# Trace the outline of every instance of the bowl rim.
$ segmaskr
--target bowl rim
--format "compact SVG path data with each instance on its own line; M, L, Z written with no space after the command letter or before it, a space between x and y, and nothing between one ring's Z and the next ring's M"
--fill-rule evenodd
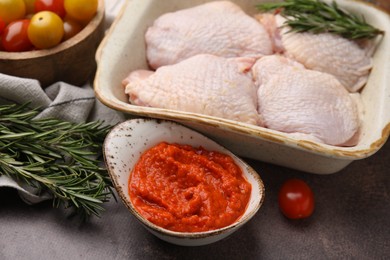
M259 174L249 165L225 147L206 136L179 123L171 121L151 118L136 118L123 121L112 128L107 135L103 143L103 155L109 175L113 182L114 187L118 193L122 201L128 209L142 225L164 236L168 236L174 238L197 239L215 236L229 231L239 227L246 223L256 214L263 204L265 197L265 186ZM219 146L225 154L231 156L240 167L245 178L253 186L246 176L247 174L253 177L253 181L257 184L258 188L256 192L259 196L259 200L248 213L243 215L230 225L217 229L199 232L181 232L169 230L152 223L142 216L133 205L131 201L126 198L125 192L122 188L118 180L119 176L114 171L108 164L108 161L106 149L111 139L111 136L114 135L117 130L129 123L134 121L155 122L168 124L176 126L201 136L207 140ZM253 197L251 194L245 213ZM127 173L130 177L130 172Z
M125 9L129 8L132 1L127 1L123 6L110 29L101 42L96 53L97 70L93 84L95 95L104 105L118 111L131 115L148 117L183 122L191 124L196 123L205 126L210 126L226 130L236 134L242 134L273 143L279 143L291 148L318 155L336 159L347 160L355 160L367 158L377 152L386 142L390 135L390 113L386 118L384 124L381 125L381 135L375 140L361 147L357 146L345 147L329 145L308 140L300 140L292 137L285 133L262 127L242 123L217 117L187 112L165 109L138 106L119 100L110 89L109 97L104 94L104 89L99 80L101 72L101 68L100 64L102 59L105 47L108 43L110 37L115 30L116 24L120 22L125 13ZM390 16L390 13L378 6L361 0L351 0L354 2L365 5L385 14ZM341 2L346 0L337 0Z
M98 7L97 11L95 15L84 27L81 31L72 37L62 42L56 46L52 48L39 50L35 50L20 52L14 52L0 51L0 55L1 59L6 60L25 60L44 57L54 55L62 52L76 45L80 42L87 38L101 23L105 16L105 4L104 0L98 0Z

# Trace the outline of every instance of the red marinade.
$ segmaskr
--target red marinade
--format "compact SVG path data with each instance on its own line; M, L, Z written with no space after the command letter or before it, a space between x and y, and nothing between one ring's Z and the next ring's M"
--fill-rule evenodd
M163 142L145 152L135 166L129 180L129 193L131 200L137 211L152 223L169 230L181 232L197 232L217 229L230 225L243 215L249 201L251 190L251 185L245 178L240 168L234 161L232 157L215 151L207 151L201 147L197 148L188 145L170 144Z

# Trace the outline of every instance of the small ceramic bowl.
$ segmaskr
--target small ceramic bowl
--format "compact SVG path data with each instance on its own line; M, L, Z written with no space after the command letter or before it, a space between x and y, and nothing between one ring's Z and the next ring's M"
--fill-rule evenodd
M105 11L104 0L99 0L98 5L98 11L94 17L78 34L54 47L49 49L20 52L10 52L0 51L0 73L25 78L38 79L42 87L46 87L55 82L61 81L78 86L82 85L93 76L96 68L95 53L100 42L104 36L104 23Z
M227 150L210 139L196 132L174 122L151 119L132 119L119 124L114 127L107 136L105 140L103 149L105 162L115 188L123 202L132 214L153 234L161 239L174 244L188 246L197 246L209 244L222 239L230 235L252 218L261 206L264 199L264 186L262 181L258 174L249 166L243 161ZM236 222L226 227L215 230L204 232L175 232L160 227L150 222L137 212L130 200L128 189L129 176L132 169L144 151L163 141L170 143L187 144L196 147L202 146L205 149L219 152L230 155L241 168L246 179L252 184L252 189L249 203L243 216Z

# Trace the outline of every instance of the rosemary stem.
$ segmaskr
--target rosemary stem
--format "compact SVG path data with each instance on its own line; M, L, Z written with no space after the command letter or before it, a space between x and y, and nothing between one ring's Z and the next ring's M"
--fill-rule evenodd
M108 200L113 193L111 181L105 168L101 168L102 163L99 159L101 155L103 141L111 126L103 126L102 122L72 123L53 118L35 119L40 110L28 108L27 104L23 105L0 105L0 176L5 175L19 182L31 186L39 192L47 192L53 196L53 207L62 206L78 214L83 218L93 215L99 216L104 209L101 205Z

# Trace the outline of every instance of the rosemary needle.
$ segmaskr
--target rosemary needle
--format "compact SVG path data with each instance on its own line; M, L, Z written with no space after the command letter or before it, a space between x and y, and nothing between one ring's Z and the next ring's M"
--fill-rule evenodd
M291 31L300 32L305 32L320 33L327 32L337 34L345 38L353 40L368 38L368 39L373 38L380 34L384 34L384 32L372 26L365 21L364 17L352 14L345 11L340 8L334 0L330 5L320 0L285 0L284 2L272 3L265 3L257 5L257 8L262 11L274 11L278 12L287 19L285 25L290 26Z
M76 124L52 118L34 119L39 112L37 109L31 109L24 105L0 105L0 176L5 175L19 182L30 186L40 193L47 192L53 196L53 206L71 209L73 213L80 215L84 220L93 215L99 216L103 209L102 204L108 200L113 193L111 181L105 168L101 167L101 161L96 159L101 153L103 141L110 127L102 126L102 122L92 122Z

